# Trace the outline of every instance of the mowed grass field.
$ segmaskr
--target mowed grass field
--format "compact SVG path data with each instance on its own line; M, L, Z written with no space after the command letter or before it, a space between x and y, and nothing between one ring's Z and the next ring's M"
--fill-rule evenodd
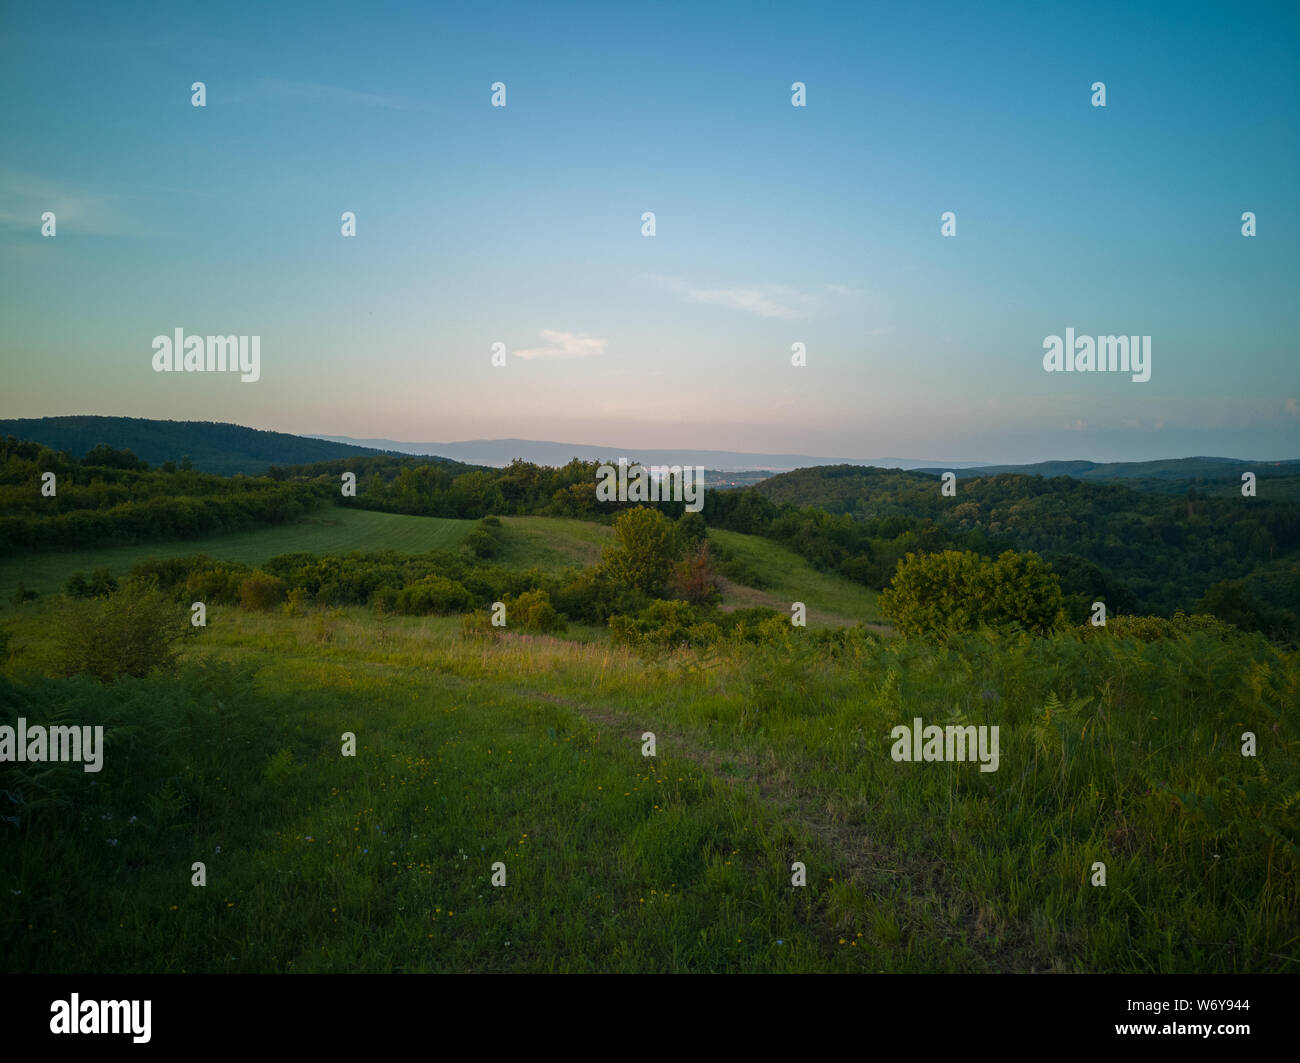
M87 678L41 679L55 647L51 600L5 611L16 651L0 677L0 715L107 726L103 771L87 775L78 765L6 766L6 786L27 794L0 847L0 954L5 970L73 972L386 971L1296 971L1300 929L1300 869L1288 847L1300 774L1297 658L1254 638L1224 647L1210 637L1149 645L1104 641L963 638L941 648L906 639L866 640L834 655L791 632L791 645L643 660L608 644L508 633L497 640L464 640L456 618L382 617L366 609L312 610L300 617L213 606L206 627L187 641L181 674L100 686ZM1001 765L897 763L890 756L890 727L913 717L1001 725ZM1243 728L1261 736L1258 759L1238 755ZM1089 882L1095 860L1108 865L1106 888ZM194 861L206 864L207 886L191 885ZM356 735L356 757L341 755L344 732ZM645 731L656 734L656 757L642 756ZM806 885L791 884L794 863L806 865Z
M611 526L569 518L533 516L501 517L504 530L504 549L499 562L519 569L538 568L549 573L576 567L586 568L598 563L604 550L615 543Z

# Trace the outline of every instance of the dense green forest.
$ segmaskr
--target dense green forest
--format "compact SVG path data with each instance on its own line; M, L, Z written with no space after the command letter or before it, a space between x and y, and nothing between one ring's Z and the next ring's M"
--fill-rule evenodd
M1248 580L1241 588L1261 605L1293 615L1300 604L1294 592L1264 596L1260 570L1284 572L1300 545L1300 503L1269 499L1269 481L1261 471L1257 497L1243 497L1239 485L1234 494L1218 497L1188 485L1179 495L1140 491L1118 483L1096 483L1064 477L1050 479L1007 474L961 481L953 498L941 495L939 479L924 473L834 466L799 470L771 478L752 489L774 504L813 506L867 523L892 516L930 519L952 534L981 534L1045 556L1057 568L1067 594L1087 592L1102 571L1127 610L1167 615L1194 607L1221 583ZM1257 628L1294 628L1295 615L1262 616Z

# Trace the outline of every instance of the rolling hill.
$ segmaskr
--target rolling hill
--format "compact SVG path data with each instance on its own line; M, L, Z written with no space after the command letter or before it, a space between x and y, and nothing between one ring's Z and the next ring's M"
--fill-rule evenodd
M189 457L196 470L223 475L264 473L271 465L295 465L334 460L357 455L376 456L387 452L353 444L347 444L217 422L174 421L123 417L89 416L60 416L37 418L0 419L0 437L13 436L80 457L99 444L130 450L152 466Z

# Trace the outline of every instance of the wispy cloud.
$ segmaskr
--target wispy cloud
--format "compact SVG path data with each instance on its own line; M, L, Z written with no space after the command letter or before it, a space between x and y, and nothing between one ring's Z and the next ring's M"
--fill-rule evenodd
M663 289L684 298L689 302L719 306L767 318L794 320L804 318L815 312L826 308L832 300L844 298L852 294L851 289L838 285L827 285L819 292L803 292L788 286L780 285L737 286L721 288L702 288L680 278L651 274L649 280Z
M47 210L55 213L60 232L65 229L96 235L143 235L148 226L134 220L118 205L118 201L126 197L115 196L81 186L71 185L0 165L0 226L11 228L29 228L34 232L40 230L42 214Z
M364 92L322 84L279 79L264 79L258 82L259 96L283 100L293 99L324 103L377 108L409 112L434 112L440 109L427 102L401 96Z
M545 346L516 350L513 356L525 360L551 359L556 360L586 357L604 354L608 340L584 336L570 332L542 329L539 334L547 341Z

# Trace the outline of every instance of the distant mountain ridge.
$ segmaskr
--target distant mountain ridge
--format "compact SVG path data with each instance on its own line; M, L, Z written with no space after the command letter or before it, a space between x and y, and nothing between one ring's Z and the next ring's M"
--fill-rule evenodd
M656 449L518 439L473 440L448 442L406 442L387 439L360 439L346 436L323 435L314 438L417 455L435 454L465 463L503 467L517 458L543 465L562 466L576 457L582 460L616 461L620 456L647 464L666 465L702 465L711 470L728 471L768 470L776 472L823 465L856 465L911 469L935 463L913 459L885 458L868 460L783 453L757 453L702 449ZM972 462L947 463L945 469L966 468Z
M359 456L420 456L429 460L502 467L518 457L539 465L562 466L574 458L615 462L620 457L655 465L702 465L715 472L770 472L778 475L798 469L838 466L842 469L896 469L931 475L954 470L960 478L1012 474L1100 481L1147 481L1149 489L1172 490L1174 482L1229 480L1248 470L1300 477L1300 460L1249 460L1206 456L1135 462L1096 462L1085 460L1057 460L1018 465L982 465L968 461L944 463L897 458L849 459L793 454L677 449L645 449L518 439L476 440L447 443L418 443L339 436L305 436L251 428L223 422L185 421L84 415L34 418L0 419L0 437L11 435L80 456L100 443L131 451L153 466L188 455L196 469L226 475L264 473L271 465L301 465Z

